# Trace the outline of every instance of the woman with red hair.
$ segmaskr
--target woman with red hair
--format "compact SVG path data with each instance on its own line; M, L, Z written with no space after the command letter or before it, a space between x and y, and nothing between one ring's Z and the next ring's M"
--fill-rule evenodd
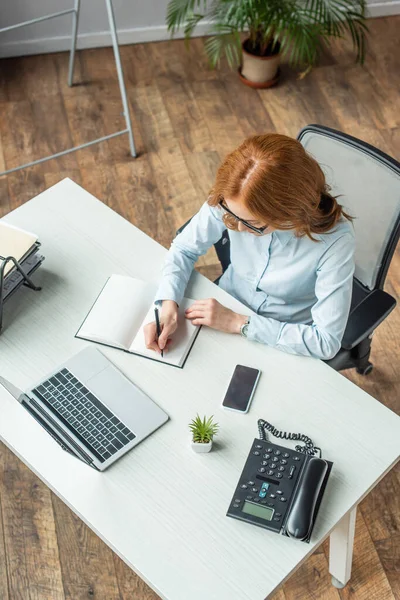
M162 304L160 321L162 332L157 341L155 323L147 325L145 333L147 347L159 352L166 347L177 326L178 307L195 263L222 235L225 229L229 230L231 262L218 284L252 311L233 312L214 299L197 300L186 312L186 317L196 325L204 325L266 344L290 353L329 359L339 351L350 308L354 267L354 234L350 217L330 193L322 169L297 140L273 133L249 138L225 158L218 171L215 183L207 201L183 231L174 240L167 256L156 300Z

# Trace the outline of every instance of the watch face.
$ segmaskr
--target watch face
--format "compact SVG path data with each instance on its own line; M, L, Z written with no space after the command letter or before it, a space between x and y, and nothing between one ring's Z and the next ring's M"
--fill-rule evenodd
M244 337L247 337L249 325L248 323L247 323L243 325L242 328L241 332Z

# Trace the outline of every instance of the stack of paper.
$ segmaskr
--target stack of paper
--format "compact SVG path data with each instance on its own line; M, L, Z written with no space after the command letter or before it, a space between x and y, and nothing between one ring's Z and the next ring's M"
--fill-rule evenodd
M3 221L0 221L0 264L6 257L13 256L20 264L37 251L39 245L38 242L38 236L34 234L8 224ZM15 267L11 260L5 268L4 274L6 275Z

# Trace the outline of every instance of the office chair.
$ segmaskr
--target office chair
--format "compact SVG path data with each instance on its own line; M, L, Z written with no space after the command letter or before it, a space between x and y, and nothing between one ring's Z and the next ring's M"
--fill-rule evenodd
M373 332L395 307L397 301L383 289L385 278L400 235L400 163L374 147L351 136L321 125L308 125L299 132L297 138L308 152L317 160L324 172L333 195L341 195L340 201L347 212L355 218L353 222L356 236L355 269L350 313L340 349L335 357L324 362L336 370L355 368L361 375L368 375L374 367L369 360ZM224 273L230 263L230 245L228 233L226 229L221 238L215 245L216 252ZM189 221L176 232L181 232Z

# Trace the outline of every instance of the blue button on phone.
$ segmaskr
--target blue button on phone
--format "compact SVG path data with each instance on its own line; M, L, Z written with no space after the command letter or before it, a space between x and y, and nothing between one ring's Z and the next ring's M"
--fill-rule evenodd
M265 482L264 482L261 487L259 494L260 499L261 498L265 498L267 494L267 491L269 487L269 484Z

